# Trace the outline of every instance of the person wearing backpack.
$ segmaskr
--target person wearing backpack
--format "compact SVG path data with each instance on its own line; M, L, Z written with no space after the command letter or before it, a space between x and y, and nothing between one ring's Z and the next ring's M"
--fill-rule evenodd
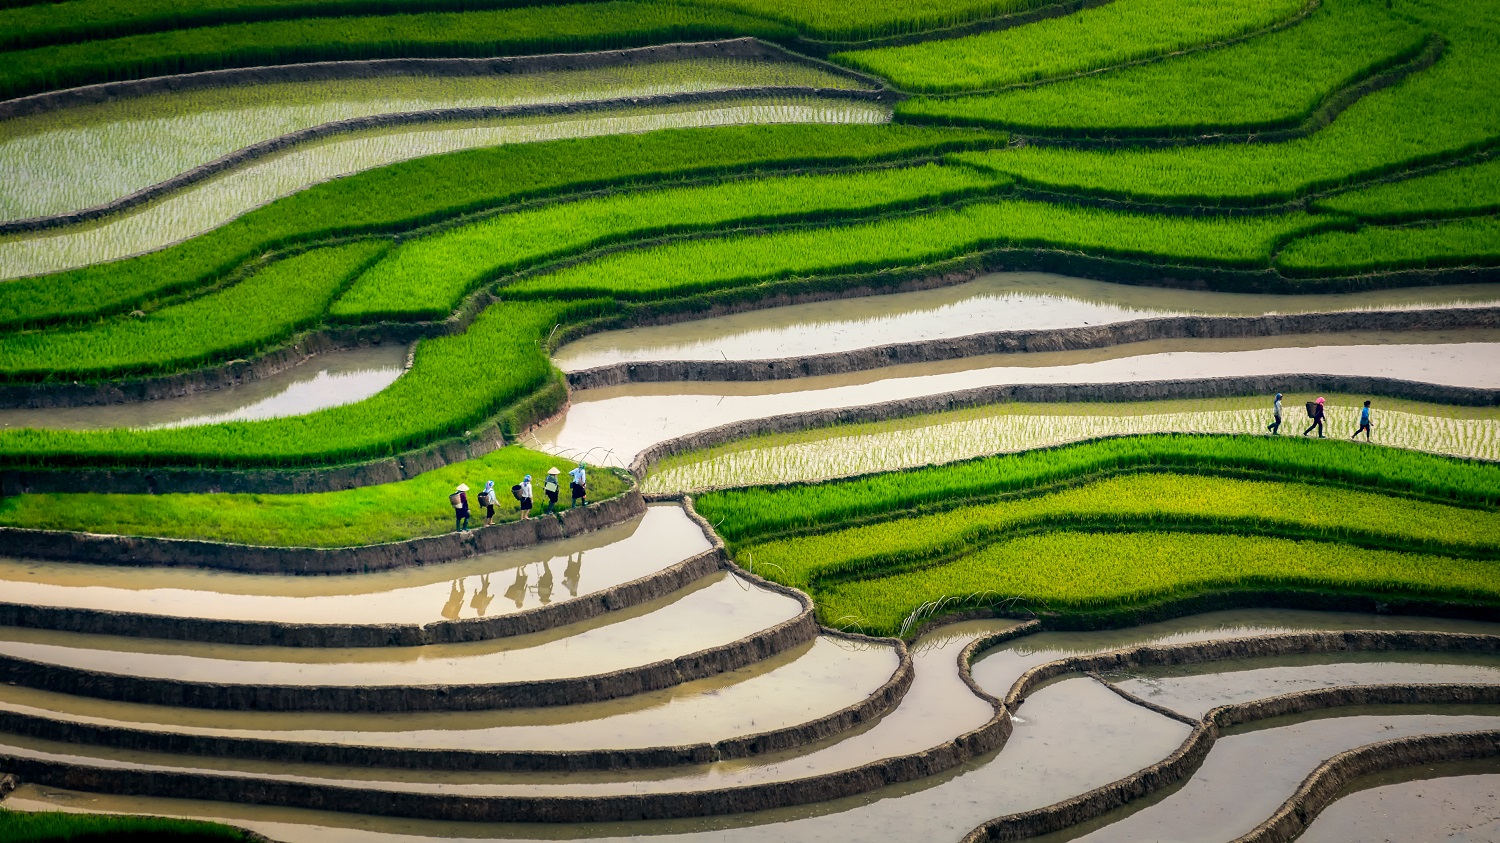
M520 508L522 520L528 520L533 505L532 498L532 490L531 475L526 474L520 484L519 497Z
M558 502L560 489L559 482L560 471L556 466L549 468L544 481L544 493L548 499L547 512L554 513Z
M451 504L454 508L456 523L455 531L464 532L468 530L468 522L470 515L468 498L466 494L469 488L466 484L459 484L449 498Z
M1274 420L1267 428L1272 435L1279 435L1279 428L1282 422L1282 394L1278 392L1275 397L1273 408L1274 416Z
M1308 413L1312 421L1308 428L1303 432L1303 436L1307 436L1313 429L1317 429L1320 438L1325 438L1324 426L1325 412L1325 399L1320 397L1314 402L1309 402L1307 406Z
M587 506L586 490L587 476L585 464L581 462L570 472L570 489L572 501L572 507L577 507L581 501L583 505Z
M484 526L492 526L494 522L494 513L497 502L494 491L495 484L493 480L489 480L479 495L479 504L485 508L486 517Z
M1359 421L1359 426L1350 439L1356 439L1361 432L1365 433L1367 442L1370 442L1371 432L1371 421L1370 417L1371 409L1371 400L1366 400L1363 404Z

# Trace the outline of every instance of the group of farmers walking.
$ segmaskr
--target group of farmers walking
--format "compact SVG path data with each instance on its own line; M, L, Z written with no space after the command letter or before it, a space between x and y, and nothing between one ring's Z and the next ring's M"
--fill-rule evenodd
M469 485L460 483L449 497L450 504L454 507L456 531L468 531L471 516L468 497ZM587 506L587 473L585 464L579 463L569 474L572 507ZM517 500L523 521L529 519L533 504L532 475L526 474L521 482L510 487L513 497ZM490 526L494 524L495 509L498 504L494 481L487 481L477 500L478 505L485 510L484 526ZM553 466L548 472L543 483L543 489L548 501L546 511L553 514L556 510L560 491L559 482L560 470Z
M1313 430L1317 431L1319 438L1325 438L1324 426L1325 422L1325 398L1320 396L1314 401L1307 402L1306 410L1311 423L1303 432L1303 436L1309 435ZM1366 400L1363 404L1357 429L1350 438L1356 440L1360 433L1364 433L1368 442L1371 437L1371 400ZM1282 393L1276 393L1273 409L1274 419L1266 428L1272 435L1277 435L1282 422Z

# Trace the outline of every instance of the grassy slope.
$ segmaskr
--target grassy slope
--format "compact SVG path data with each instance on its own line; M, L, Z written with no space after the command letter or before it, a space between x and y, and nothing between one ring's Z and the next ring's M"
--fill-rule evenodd
M800 166L854 164L996 141L993 133L894 126L827 126L781 125L678 130L503 146L421 158L327 182L274 202L211 232L157 252L100 265L0 283L0 328L82 317L129 308L173 292L200 288L258 255L284 244L310 242L336 235L363 232L400 232L426 223L529 198L671 179Z
M1143 532L1118 534L1060 533L1025 537L991 547L959 563L835 586L819 594L820 612L829 620L842 619L876 635L896 633L904 620L926 602L950 597L943 610L998 605L1013 610L1052 611L1099 611L1226 589L1297 588L1398 597L1423 597L1500 603L1500 564L1430 555L1374 550L1323 542L1260 537Z
M1277 266L1288 274L1324 276L1376 270L1410 268L1423 269L1462 266L1500 266L1500 218L1491 216L1442 221L1433 224L1395 227L1367 226L1352 232L1329 232L1294 241L1277 256Z
M296 331L321 321L329 305L359 272L372 264L389 246L383 241L365 242L315 249L266 266L242 282L217 293L138 317L126 315L79 329L8 333L0 337L0 376L21 380L51 378L93 378L177 370L252 354L258 350L287 339Z
M1099 69L1244 35L1288 19L1304 8L1303 0L1116 0L1102 6L1020 27L961 38L835 54L833 60L886 78L905 91L936 93L988 89Z
M50 843L74 840L168 841L174 843L208 843L212 841L240 841L249 839L244 831L226 826L203 822L162 818L78 814L66 812L46 812L30 813L0 809L0 840L36 843Z
M919 97L897 104L899 117L924 122L990 125L1039 135L1194 134L1218 131L1242 131L1294 125L1306 119L1332 93L1419 51L1428 32L1385 11L1379 0L1326 0L1305 22L1230 46L1111 72L993 94L943 98Z
M894 209L997 189L1006 183L968 168L929 166L843 174L747 179L715 185L658 190L596 198L504 214L402 244L396 251L360 277L331 310L340 321L362 321L373 318L443 318L455 308L463 296L483 282L525 267L611 243L679 232L719 229L775 221L812 220Z
M1257 472L1273 478L1316 480L1487 507L1500 506L1500 464L1482 463L1350 443L1287 438L1163 435L1117 438L825 483L754 488L706 494L696 499L698 508L728 542L739 544L792 531L806 531L920 507L945 508L976 498L1034 489L1102 472L1150 467Z
M1226 218L1154 217L1020 200L1002 200L868 223L759 235L703 239L613 254L551 274L530 277L506 288L515 296L606 296L645 298L689 294L778 279L921 265L1001 246L1037 247L1073 250L1124 257L1148 257L1166 262L1237 266L1264 266L1274 246L1294 233L1315 229L1333 222L1302 214Z
M1403 7L1417 22L1442 34L1449 44L1438 64L1389 88L1367 96L1343 112L1331 125L1305 138L1284 143L1212 145L1159 149L1127 149L1108 151L1031 147L963 157L1047 190L1158 202L1218 205L1277 202L1423 163L1448 159L1500 141L1500 100L1489 93L1500 51L1500 10L1445 1L1426 0Z
M117 534L199 539L257 545L332 547L388 542L452 531L454 518L447 497L459 482L471 486L471 511L478 511L472 501L488 479L505 491L529 472L538 485L549 467L557 466L565 475L576 463L511 445L483 457L436 469L406 481L335 492L279 495L233 494L187 494L143 495L89 493L30 495L9 498L0 504L0 525L38 529L79 530ZM626 488L620 477L601 470L589 472L590 499L597 501L616 496ZM520 515L508 493L502 493L496 522L516 520Z
M1345 214L1376 222L1392 222L1473 213L1492 213L1500 210L1500 157L1472 165L1446 168L1432 174L1349 191L1318 199L1311 203L1316 210Z

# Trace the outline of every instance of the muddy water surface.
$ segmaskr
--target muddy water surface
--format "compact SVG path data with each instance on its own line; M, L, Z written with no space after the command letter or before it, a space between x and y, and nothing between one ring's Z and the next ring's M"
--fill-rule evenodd
M183 427L233 421L248 421L299 415L365 400L393 383L404 371L409 348L403 345L385 345L332 352L311 357L301 364L265 378L230 387L175 398L110 405L37 409L0 409L0 428L54 428L88 430L122 427L135 428Z
M1410 843L1477 843L1500 840L1500 758L1481 761L1431 765L1363 779L1356 783L1360 790L1346 793L1320 813L1298 843L1366 843L1370 841L1406 841Z
M255 575L192 569L116 567L0 558L0 598L7 602L172 616L320 624L424 623L502 615L583 596L651 574L711 548L702 531L678 505L652 505L642 518L573 538L505 552L487 554L449 564L353 575L311 577Z
M1088 833L1074 832L1039 838L1038 842L1087 841L1094 843L1201 843L1205 829L1213 829L1214 840L1231 840L1254 829L1294 793L1306 775L1330 756L1371 743L1423 734L1485 730L1500 727L1500 712L1491 708L1488 714L1468 713L1402 713L1401 707L1391 707L1386 713L1340 715L1335 709L1320 719L1280 726L1268 720L1253 730L1226 734L1215 743L1206 760L1185 785L1150 805L1123 816L1116 815L1091 823L1099 829Z
M605 332L582 338L561 348L554 359L565 372L618 363L663 360L752 360L825 354L881 345L960 337L989 332L1067 328L1173 315L1251 315L1375 309L1399 309L1500 304L1500 295L1490 284L1374 291L1332 295L1272 295L1206 292L1115 284L1045 273L994 273L964 284L924 291L842 299L761 310L685 322Z
M1146 700L1191 717L1200 717L1216 706L1242 703L1277 695L1326 688L1411 683L1500 684L1500 656L1482 654L1399 652L1395 653L1350 653L1303 655L1147 669L1105 677L1118 687Z
M595 619L534 634L458 644L347 649L261 647L178 642L19 629L0 630L0 655L85 670L189 682L241 685L385 686L458 684L469 685L533 681L613 672L731 643L792 618L802 611L798 602L784 594L755 586L730 573L720 573L667 597Z
M270 740L439 749L568 750L636 748L661 745L666 734L677 745L717 741L805 723L859 703L891 678L899 663L893 647L825 636L747 667L665 689L615 700L571 706L467 712L357 713L229 712L117 703L12 686L0 686L0 709L97 725Z
M1006 355L893 367L850 374L768 382L635 384L576 392L568 415L535 431L535 444L565 454L597 449L613 464L628 465L641 450L664 440L734 422L792 413L865 405L990 386L1018 384L1089 384L1292 373L1376 376L1467 387L1500 388L1500 331L1458 331L1397 334L1355 334L1232 340L1175 340L1084 351Z

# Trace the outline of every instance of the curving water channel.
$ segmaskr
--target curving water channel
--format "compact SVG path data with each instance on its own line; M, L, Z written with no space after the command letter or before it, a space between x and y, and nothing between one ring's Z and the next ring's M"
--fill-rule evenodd
M719 383L642 383L575 392L568 416L537 429L534 444L559 453L607 452L612 463L628 466L641 451L659 442L726 424L787 414L875 404L986 387L1022 384L1098 384L1300 373L1373 376L1465 387L1500 388L1500 331L1473 330L1378 334L1359 333L1222 340L1165 340L1088 350L1004 355L898 366L845 374L778 381Z
M206 232L268 202L334 178L419 157L487 146L669 129L747 124L804 123L884 123L891 114L885 105L814 96L763 98L747 97L730 103L605 109L559 117L526 117L435 123L338 135L300 145L190 186L140 208L96 222L33 234L0 237L0 279L47 273L146 252Z
M1044 806L1110 782L1166 757L1187 737L1188 726L1122 699L1094 679L1079 677L1056 681L1033 692L1017 714L1014 733L1003 749L937 776L859 796L797 808L696 820L547 826L475 824L394 819L250 806L92 795L26 785L6 803L12 808L142 812L223 819L286 841L352 841L626 839L648 836L687 840L883 841L893 839L955 840L982 821L998 815ZM469 793L518 792L539 789L579 793L615 792L627 782L632 790L731 784L775 772L781 779L828 763L848 764L872 752L888 754L954 735L988 715L957 678L957 652L977 636L1009 627L1009 621L979 621L939 629L916 643L917 681L894 712L875 724L788 759L772 757L717 764L718 774L587 774L544 785L551 776L416 774L323 770L398 790L424 790L433 786ZM1208 763L1240 753L1301 752L1280 774L1260 778L1250 799L1205 803L1212 817L1252 826L1277 806L1310 768L1331 752L1402 734L1495 727L1500 712L1451 708L1392 707L1379 713L1362 710L1264 722L1222 738ZM1249 610L1197 616L1132 629L1098 633L1048 633L1020 638L994 648L975 663L974 677L987 691L1003 693L1026 668L1063 656L1138 644L1210 640L1241 635L1308 629L1426 629L1493 633L1495 626L1474 622L1310 612ZM261 765L246 762L179 759L167 756L71 747L5 736L3 753L27 757L62 757L71 751L81 764L179 766L250 771ZM1414 655L1382 662L1343 657L1329 660L1354 674L1375 664L1403 664L1411 670L1446 671L1463 660ZM1224 792L1224 775L1186 784ZM1155 816L1149 806L1120 822L1144 822ZM1225 661L1216 670L1234 674L1238 665ZM279 772L300 778L303 772L283 766Z
M151 428L184 427L235 421L248 421L299 415L365 400L390 385L404 372L409 349L406 345L392 344L329 352L310 357L295 366L266 377L211 391L199 392L181 397L107 405L30 409L0 409L0 428L53 428L85 430L112 428Z
M1443 841L1465 843L1500 839L1500 760L1487 760L1426 765L1360 779L1318 815L1298 843L1363 843L1367 841Z
M1068 328L1174 315L1244 316L1272 314L1498 305L1500 296L1492 285L1475 284L1433 288L1410 288L1321 295L1278 295L1210 292L1126 285L1038 272L992 273L962 284L921 291L847 298L765 309L689 321L603 332L581 338L557 350L554 361L566 372L619 363L667 360L757 360L833 353L880 345L946 339L998 331Z
M569 103L763 87L855 88L858 82L802 63L706 57L564 70L460 75L396 75L330 80L236 84L213 88L145 94L56 109L0 122L0 220L47 216L96 206L128 195L245 147L313 127L354 118L455 109Z

